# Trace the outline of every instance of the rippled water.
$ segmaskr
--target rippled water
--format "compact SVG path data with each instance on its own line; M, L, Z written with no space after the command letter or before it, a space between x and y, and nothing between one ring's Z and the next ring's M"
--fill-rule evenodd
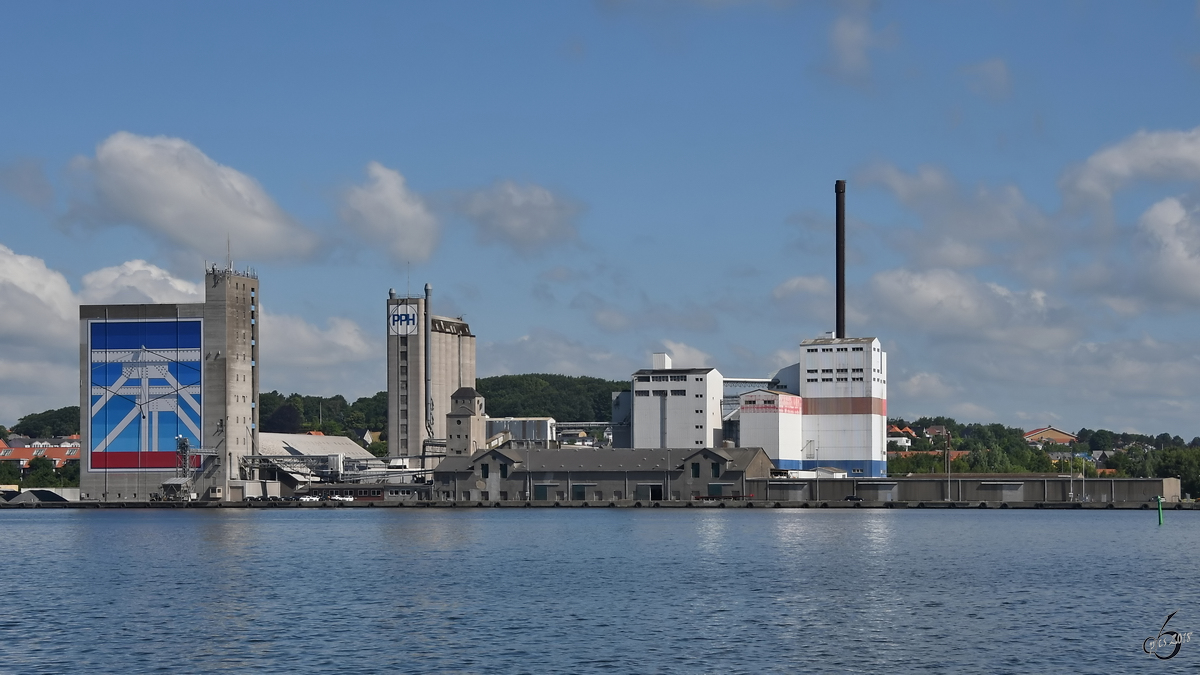
M6 555L0 583L0 672L533 672L779 672L964 673L1194 671L1200 662L1200 584L1195 580L1200 514L1169 512L1161 529L1153 512L708 509L225 509L217 510L0 510L0 531ZM1142 652L1142 643L1178 608L1169 629L1198 632L1173 660L1159 661Z

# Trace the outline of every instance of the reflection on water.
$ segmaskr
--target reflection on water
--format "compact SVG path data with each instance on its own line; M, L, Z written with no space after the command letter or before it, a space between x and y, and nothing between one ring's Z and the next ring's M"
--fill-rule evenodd
M1172 513L1162 528L1145 512L1084 512L726 509L418 509L223 510L0 511L9 560L0 588L7 612L0 622L0 672L261 671L448 672L785 672L810 671L917 672L1121 672L1150 667L1139 647L1174 609L1173 629L1200 631L1200 609L1190 553L1200 541L1200 514ZM1194 670L1200 659L1200 643L1193 643L1168 662L1152 662L1156 671Z

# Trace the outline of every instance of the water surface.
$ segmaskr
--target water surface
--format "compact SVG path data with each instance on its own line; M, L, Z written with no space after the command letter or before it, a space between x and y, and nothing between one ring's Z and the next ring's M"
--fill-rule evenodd
M1200 661L1200 585L1195 581L1200 514L1168 512L1165 527L1146 511L594 509L427 509L1 510L0 519L6 562L0 581L0 672L444 672L779 673L856 671L873 673L1194 672ZM1170 629L1198 632L1174 659L1162 662L1142 652L1142 642L1176 609Z

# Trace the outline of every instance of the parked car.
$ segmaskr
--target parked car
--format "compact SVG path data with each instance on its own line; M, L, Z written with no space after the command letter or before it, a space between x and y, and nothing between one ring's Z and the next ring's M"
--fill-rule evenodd
M298 498L300 502L315 502L320 501L318 497L314 495L303 495Z
M336 501L350 502L354 501L354 497L346 495L333 495L329 498Z
M857 495L847 495L844 499L844 501L853 502L859 502L863 501L863 498Z

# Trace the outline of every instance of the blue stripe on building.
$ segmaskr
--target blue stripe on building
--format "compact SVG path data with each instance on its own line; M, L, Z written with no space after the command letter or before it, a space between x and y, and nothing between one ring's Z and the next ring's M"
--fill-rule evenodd
M887 461L859 460L840 460L834 459L815 461L817 460L792 460L778 459L773 461L779 470L815 470L818 466L836 468L846 471L849 477L887 477Z
M91 323L91 349L139 349L144 347L148 349L201 349L202 338L201 321L197 319L191 320L173 320L122 321L95 321Z

